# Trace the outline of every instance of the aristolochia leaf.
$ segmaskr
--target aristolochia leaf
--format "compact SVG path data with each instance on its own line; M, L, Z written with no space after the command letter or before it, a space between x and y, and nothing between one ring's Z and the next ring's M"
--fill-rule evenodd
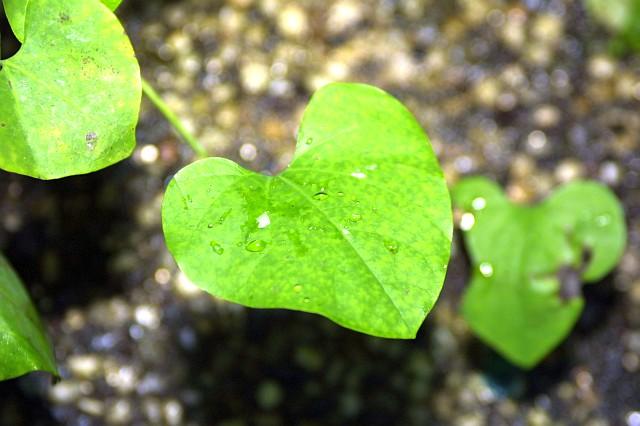
M513 362L525 368L534 366L566 337L578 318L584 303L580 289L583 282L592 282L600 279L612 269L620 259L626 243L626 232L622 208L614 195L604 186L591 182L574 182L560 188L543 202L532 207L510 203L496 184L484 178L467 178L455 186L452 192L454 204L462 210L461 228L465 233L465 241L473 266L472 280L463 300L463 313L473 330L486 342Z
M5 12L15 36L20 42L24 42L25 30L25 19L27 8L31 0L2 0ZM122 0L101 0L109 9L113 11L118 7Z
M40 370L57 374L53 352L39 319L37 313L19 279L2 255L0 257L0 380L17 377L31 371Z
M168 246L184 273L197 285L216 296L252 307L292 309L321 314L346 327L376 336L406 338L414 336L439 295L449 259L452 228L449 194L439 165L426 136L412 115L395 99L377 88L356 84L331 84L314 94L302 120L294 160L286 170L277 176L264 176L247 170L228 160L217 158L201 160L181 170L169 184L163 207L163 225Z
M0 169L44 179L87 173L106 167L129 156L135 144L135 132L141 96L141 81L139 67L130 43L116 17L97 0L31 0L27 11L25 43L16 55L0 63Z

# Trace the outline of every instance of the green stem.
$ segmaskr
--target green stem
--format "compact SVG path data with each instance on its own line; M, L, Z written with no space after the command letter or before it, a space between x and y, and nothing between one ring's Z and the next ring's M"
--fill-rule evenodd
M183 140L188 143L196 153L198 157L203 158L209 156L206 150L186 128L177 116L162 99L161 97L149 83L143 78L142 81L142 88L144 93L154 105L164 116Z

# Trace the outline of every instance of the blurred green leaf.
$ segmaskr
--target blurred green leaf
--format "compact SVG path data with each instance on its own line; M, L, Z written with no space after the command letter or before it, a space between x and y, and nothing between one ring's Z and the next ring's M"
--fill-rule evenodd
M131 45L116 17L97 0L31 0L27 16L26 41L16 55L0 63L0 141L3 145L0 155L0 169L44 179L87 173L106 167L129 156L135 145L135 133L141 96L141 80L139 67Z
M0 380L11 379L35 370L47 371L57 376L54 355L36 311L18 277L2 255L0 255L0 361Z
M613 46L616 51L623 52L630 49L636 51L640 51L640 0L587 0L586 4L589 12L595 19L610 30L616 35L613 42Z
M321 314L346 327L372 335L397 338L413 338L439 295L449 259L452 225L450 202L443 174L426 136L410 112L395 99L377 88L356 84L333 84L324 87L314 95L305 113L299 132L295 156L290 166L278 176L264 176L245 169L228 160L217 158L201 160L181 170L169 184L163 206L163 224L167 244L182 270L195 284L218 297L252 307L265 308L286 308Z
M5 12L15 36L20 42L24 42L25 32L25 19L27 8L31 0L2 0ZM110 10L114 11L123 0L101 0Z
M517 205L509 202L495 183L485 178L477 177L463 180L452 190L453 204L464 212L460 223L473 267L472 279L463 300L463 314L476 334L514 363L525 368L533 367L566 337L580 315L584 303L580 289L582 282L592 282L600 279L615 267L623 252L626 242L626 230L623 212L619 202L608 188L593 182L574 182L562 187L540 204L532 206Z

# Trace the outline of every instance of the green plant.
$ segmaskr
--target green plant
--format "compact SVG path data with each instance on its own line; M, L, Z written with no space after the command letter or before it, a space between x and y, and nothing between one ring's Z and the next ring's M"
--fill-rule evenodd
M294 160L285 171L276 176L259 175L222 158L208 158L188 166L176 175L167 189L163 209L163 223L167 244L182 270L199 286L217 296L249 306L265 308L279 307L319 313L346 327L377 336L404 338L413 337L437 298L443 282L449 257L452 227L451 210L447 187L436 158L423 131L409 112L394 98L371 86L351 84L331 84L319 90L312 99L301 123Z
M4 0L5 7L16 36L24 43L16 55L0 63L0 140L5 141L0 157L0 169L44 179L50 179L95 171L128 157L135 146L135 133L141 94L140 70L131 45L119 22L110 10L97 0Z
M591 182L574 182L563 186L541 203L531 207L510 203L495 183L485 178L476 177L463 180L452 189L452 198L455 206L463 211L461 225L467 250L473 267L471 282L464 296L462 308L463 314L473 330L481 339L519 366L529 368L535 365L565 338L579 317L584 304L581 292L582 282L589 283L602 279L618 262L626 243L626 232L623 212L619 202L607 187Z
M612 47L615 52L622 53L629 50L636 51L640 51L640 1L636 0L587 0L586 5L588 10L593 17L616 35L612 42Z
M228 160L211 158L194 163L180 172L169 186L163 210L163 224L169 246L181 267L195 283L214 294L250 306L287 308L319 313L353 329L380 336L412 338L436 300L441 289L450 252L452 224L449 196L442 173L425 134L410 113L396 100L380 90L365 85L337 84L322 89L314 98L303 121L294 163L279 176L262 176L243 169ZM147 82L143 81L130 43L113 11L120 1L78 0L2 0L16 37L24 43L18 53L0 64L0 168L41 179L51 179L95 171L128 157L133 149L140 98L142 90L200 157L207 153ZM36 314L31 307L30 318L13 317L12 322L0 323L0 334L25 337L10 347L0 342L1 350L31 351ZM39 354L39 360L20 366L17 359L5 377L35 369L56 372L40 327L34 357ZM26 304L25 293L10 292L0 309ZM16 278L6 284L16 287Z
M0 255L0 316L0 380L16 377L34 370L42 370L57 374L54 356L41 323L28 295L18 277L2 255Z

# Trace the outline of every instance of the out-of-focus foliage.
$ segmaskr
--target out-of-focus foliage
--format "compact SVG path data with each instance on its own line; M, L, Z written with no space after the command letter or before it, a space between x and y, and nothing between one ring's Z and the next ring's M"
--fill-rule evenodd
M587 0L587 7L593 17L612 31L616 35L612 43L614 50L621 53L629 50L640 51L640 0Z
M517 365L528 369L536 364L566 337L583 309L582 283L598 281L618 263L626 243L626 226L621 205L613 193L606 187L593 182L575 182L563 186L541 203L533 206L526 206L511 203L495 183L485 178L467 178L454 187L452 195L455 206L463 211L460 226L464 233L465 243L473 265L472 279L463 299L463 314L476 334L483 340Z
M216 296L252 307L265 308L285 308L321 314L346 327L372 335L397 338L413 338L438 297L442 286L450 253L452 226L450 198L442 172L428 139L414 117L400 102L381 90L368 85L336 83L323 87L313 97L305 112L299 131L295 156L289 167L278 176L264 176L245 169L227 159L211 158L194 163L177 173L167 190L163 207L163 224L167 245L185 274L197 285Z

